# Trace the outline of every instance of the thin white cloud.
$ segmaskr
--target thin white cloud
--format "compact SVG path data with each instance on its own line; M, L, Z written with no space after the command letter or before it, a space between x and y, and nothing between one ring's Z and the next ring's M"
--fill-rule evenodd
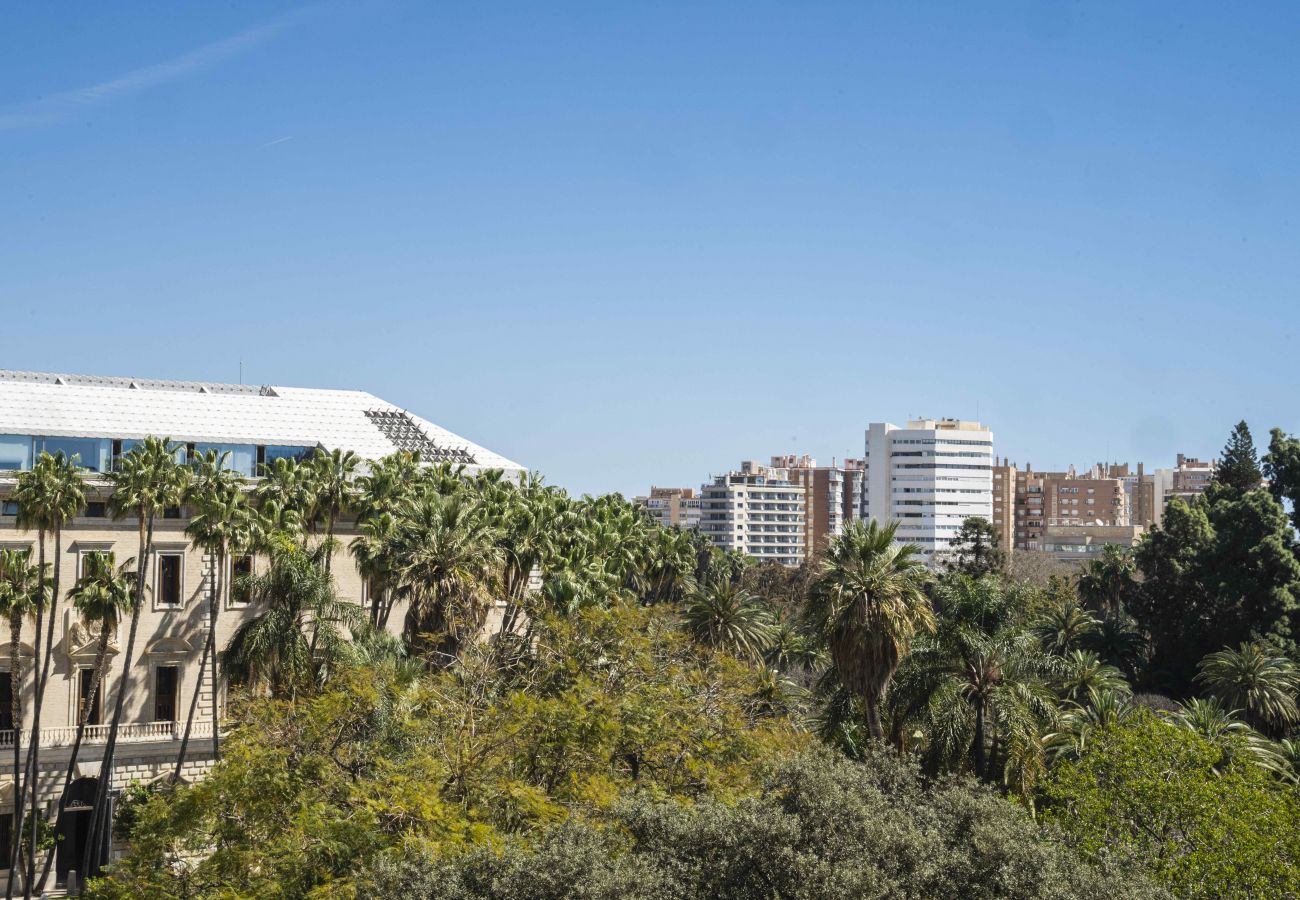
M292 135L279 138L269 141L259 146L257 149L262 149L284 143L293 139Z
M178 79L224 60L265 42L280 32L305 18L314 8L308 7L284 15L235 35L214 42L168 61L140 68L104 82L66 92L56 93L0 113L0 131L38 126L61 121L87 108L106 101L137 93L155 86Z

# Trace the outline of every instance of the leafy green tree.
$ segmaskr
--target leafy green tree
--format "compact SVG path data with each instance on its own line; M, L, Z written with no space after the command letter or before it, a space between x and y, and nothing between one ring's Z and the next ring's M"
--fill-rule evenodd
M829 544L820 576L813 586L804 614L807 627L828 647L839 681L862 701L870 735L877 740L885 739L878 707L901 659L907 654L915 637L934 628L934 615L924 591L927 576L916 545L896 543L897 522L881 527L874 519L868 524L854 522Z
M1258 456L1247 423L1243 420L1235 426L1217 464L1211 491L1225 491L1237 494L1241 494L1259 487L1263 479Z
M1269 488L1275 499L1280 503L1286 500L1290 505L1291 522L1300 531L1300 440L1292 436L1288 436L1280 429L1275 428L1271 432L1269 451L1263 459L1263 470L1269 481Z
M977 578L985 575L1003 572L1006 566L1006 553L1002 548L997 530L988 520L982 517L974 516L965 519L952 541L949 558L945 562L945 567L950 571L957 572Z
M1251 490L1241 494L1219 491L1216 498L1202 498L1187 503L1175 497L1166 509L1163 525L1147 534L1135 553L1144 580L1127 605L1134 618L1150 638L1151 660L1145 683L1180 697L1191 693L1197 662L1210 652L1245 641L1264 640L1287 651L1294 649L1300 605L1300 563L1293 549L1289 523L1281 507L1266 491Z
M1221 766L1221 749L1189 730L1168 725L1145 711L1131 720L1098 729L1076 760L1062 760L1044 786L1043 818L1063 830L1071 843L1090 859L1124 859L1142 867L1180 898L1285 897L1300 883L1300 805L1293 786L1282 784L1257 767L1238 763Z
M1228 648L1208 655L1200 663L1196 680L1207 687L1211 694L1229 708L1242 709L1255 727L1276 733L1300 719L1300 712L1297 708L1297 695L1300 691L1300 672L1291 660L1257 643L1243 643L1235 650Z
M709 798L690 804L639 797L598 818L573 819L545 829L537 837L440 857L407 853L379 856L360 879L359 898L436 897L457 900L666 900L677 898L822 900L966 898L970 900L1113 897L1122 900L1167 896L1145 878L1085 865L1039 830L1025 813L965 779L928 784L908 762L883 753L855 763L822 750L781 760L767 777L761 794L732 803Z
M411 852L420 857L457 853L470 846L500 846L513 835L523 836L572 816L599 813L635 796L694 803L711 796L730 801L760 789L763 764L806 742L790 720L763 701L763 675L729 655L699 646L682 632L673 610L620 606L537 620L533 636L505 666L489 648L470 649L458 669L404 678L395 669L341 667L321 691L286 700L251 697L237 705L223 760L202 782L161 793L136 807L130 855L88 890L91 897L229 897L233 886L245 896L305 897L350 896L360 873L379 855Z
M682 611L687 630L697 640L707 645L725 648L742 657L757 660L771 647L775 631L772 613L764 601L745 590L726 581L708 583L691 594Z

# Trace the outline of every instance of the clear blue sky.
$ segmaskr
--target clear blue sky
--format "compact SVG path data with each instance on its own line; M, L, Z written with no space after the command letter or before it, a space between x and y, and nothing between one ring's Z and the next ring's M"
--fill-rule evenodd
M428 3L8 4L0 18L0 367L235 381L241 356L247 381L367 389L496 449L574 490L639 492L651 484L693 484L744 459L791 451L856 456L868 421L979 414L996 432L997 452L1042 468L1111 457L1167 466L1176 452L1214 456L1237 418L1248 418L1261 445L1272 425L1300 431L1297 354L1300 338L1300 5L1187 3Z

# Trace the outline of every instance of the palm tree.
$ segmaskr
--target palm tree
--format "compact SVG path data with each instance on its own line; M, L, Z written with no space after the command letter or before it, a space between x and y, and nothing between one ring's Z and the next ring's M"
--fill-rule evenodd
M73 780L89 717L101 689L107 667L109 645L124 613L131 608L137 575L133 568L135 559L128 559L118 568L113 552L97 552L86 555L83 562L83 574L69 593L69 599L77 609L82 623L88 628L99 632L89 688L81 699L77 714L77 730L67 765L56 818L56 832L64 814L68 790ZM39 884L44 885L55 851L52 845L47 851Z
M139 551L129 631L123 654L123 665L96 790L89 831L80 870L85 877L98 874L101 862L95 851L111 823L107 821L107 792L112 777L117 738L131 679L137 633L153 546L154 523L157 515L167 508L179 505L184 499L189 479L189 470L177 462L174 445L166 438L146 437L119 460L116 468L108 477L114 488L109 499L109 509L115 520L134 515L137 523Z
M216 637L227 563L231 549L248 546L253 519L239 476L225 466L229 452L219 454L214 450L197 460L187 498L195 508L186 531L196 545L204 549L212 561L212 570L209 579L209 621L197 682L192 696L177 762L178 777L184 763L201 685L210 661L212 666L212 749L214 761L220 759L218 706L220 678L216 663Z
M1238 717L1239 710L1226 708L1216 699L1192 698L1180 704L1178 709L1167 717L1174 724L1191 730L1218 748L1222 755L1217 768L1230 765L1244 750L1246 760L1271 771L1280 771L1278 752L1274 745Z
M12 896L14 874L18 866L24 813L24 782L34 784L37 780L30 767L31 759L29 754L26 771L21 771L20 735L23 725L22 696L25 680L22 661L21 636L24 620L38 615L48 599L49 586L42 567L30 564L30 550L4 549L0 551L0 610L8 615L10 632L10 682L13 740L14 806L7 896ZM25 882L30 892L30 872Z
M934 615L923 589L928 578L915 545L895 543L897 522L883 527L873 520L868 525L856 521L829 544L818 580L814 583L805 612L807 624L828 648L842 684L862 699L871 736L878 741L884 738L878 707L901 658L907 653L915 636L934 629Z
M1077 759L1086 749L1094 733L1099 729L1126 722L1135 716L1139 708L1133 704L1130 692L1090 688L1085 697L1078 701L1065 704L1058 719L1056 730L1046 735L1043 740L1053 760L1068 758Z
M940 616L936 633L919 641L900 676L893 704L900 721L918 721L926 727L931 766L944 769L971 757L975 775L990 780L1001 761L1006 779L1027 790L1036 772L1042 772L1044 752L1040 737L1055 718L1055 696L1047 679L1060 664L1042 652L1033 633L1019 626L1009 594L996 579L948 575L934 591Z
M355 493L352 482L360 459L354 451L335 449L329 452L319 451L308 463L316 511L324 518L326 533L325 542L329 550L324 559L325 571L330 572L334 545L334 532L337 519L349 505Z
M775 635L774 616L764 601L744 589L723 581L709 583L692 593L687 600L683 612L686 628L697 641L706 645L724 648L737 655L757 661L770 646Z
M1300 672L1291 660L1258 643L1243 643L1235 650L1229 648L1207 655L1200 663L1196 681L1206 685L1212 695L1227 707L1244 709L1248 719L1262 728L1276 733L1300 719L1300 712L1297 708L1297 695L1300 691Z
M1067 598L1048 607L1034 625L1034 630L1047 652L1062 655L1079 645L1085 638L1096 631L1100 624L1098 619L1074 601Z
M1117 545L1107 545L1098 558L1090 561L1078 579L1079 594L1085 601L1103 610L1110 616L1122 612L1124 599L1132 585L1136 569L1132 551Z
M322 556L328 551L325 545L306 551L285 535L270 539L269 570L250 579L248 589L254 604L263 612L241 624L221 657L230 682L267 690L274 697L291 698L324 682L335 664L351 653L343 629L357 633L366 627L364 610L336 597L331 576L324 571Z
M359 573L368 585L371 623L378 628L386 627L397 589L397 555L401 531L399 517L388 511L374 513L358 523L359 535L348 545Z
M76 457L68 458L62 453L52 455L42 452L32 469L19 475L14 495L19 504L20 527L37 530L42 542L40 565L44 564L44 535L48 533L53 539L52 585L50 607L42 644L42 619L45 615L43 607L37 608L35 649L36 661L33 713L34 721L28 749L31 772L40 772L40 739L44 698L50 672L60 593L63 526L85 506L85 485L76 463ZM34 777L30 782L31 825L32 831L31 848L36 847L39 812L36 781ZM28 860L28 884L34 874L35 850L30 848Z
M400 579L409 589L411 600L404 629L407 640L417 654L440 666L454 661L481 632L490 604L495 571L501 555L479 504L460 495L433 495L423 496L407 507L397 566Z
M1118 695L1131 694L1131 688L1120 669L1103 662L1095 653L1076 649L1061 660L1061 672L1056 676L1056 687L1062 697L1077 702L1093 693L1106 692Z
M1083 642L1086 648L1096 652L1101 658L1117 667L1131 679L1135 678L1143 659L1145 642L1132 619L1122 613L1103 616L1095 629L1084 636Z

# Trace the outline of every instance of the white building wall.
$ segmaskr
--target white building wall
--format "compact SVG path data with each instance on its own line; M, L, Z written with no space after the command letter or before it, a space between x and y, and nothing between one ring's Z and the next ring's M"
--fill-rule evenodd
M976 516L992 521L992 497L993 434L978 423L949 420L919 420L902 427L886 423L870 423L865 436L865 473L861 507L863 519L899 523L898 540L917 544L928 555L947 551L965 519Z

